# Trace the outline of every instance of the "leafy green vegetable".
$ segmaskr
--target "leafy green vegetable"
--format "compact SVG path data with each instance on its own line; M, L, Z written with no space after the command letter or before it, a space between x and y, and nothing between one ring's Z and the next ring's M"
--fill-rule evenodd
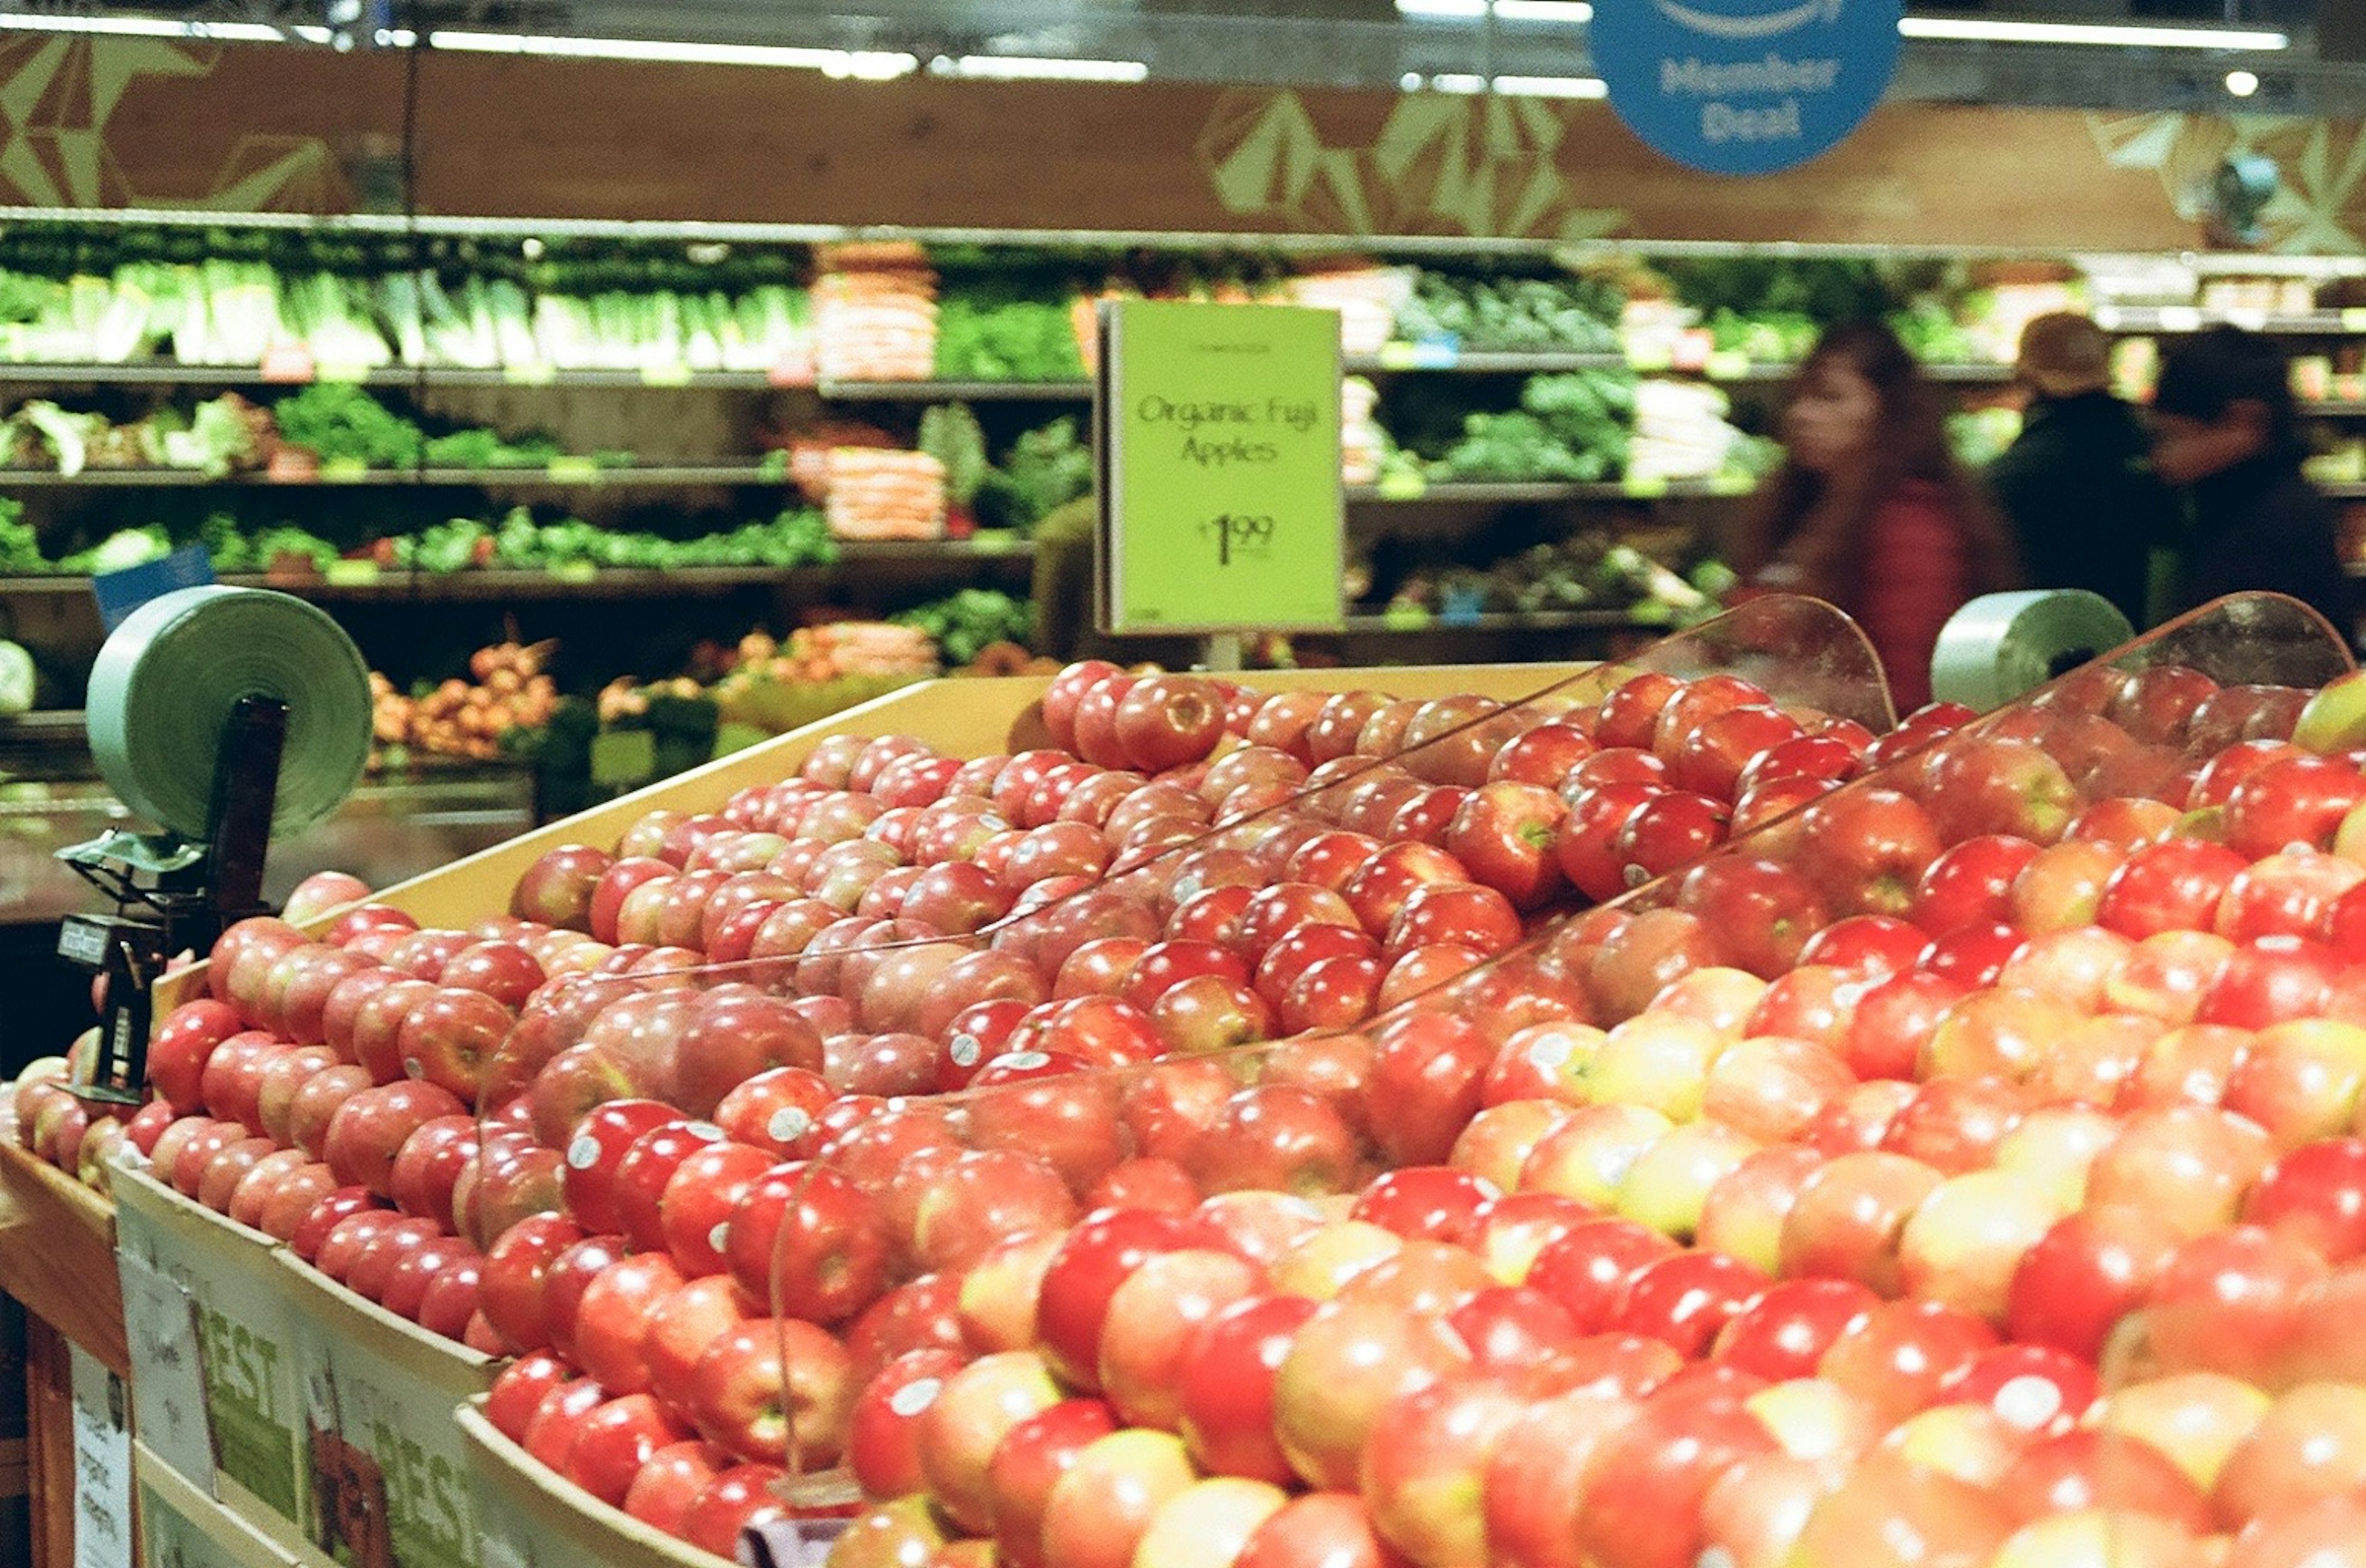
M1022 434L1005 456L1000 467L985 476L974 503L981 524L1026 531L1053 510L1092 491L1094 465L1091 448L1079 438L1077 420L1065 415L1042 428Z
M1615 288L1594 279L1468 276L1425 269L1416 283L1414 295L1398 312L1395 335L1408 341L1455 339L1465 352L1559 351L1617 352L1622 300Z
M358 386L339 382L316 382L279 402L273 411L284 440L311 452L323 462L356 462L372 468L404 468L418 466L423 452L423 437L416 423L391 412Z
M986 437L972 410L964 403L930 406L920 417L917 449L937 458L944 469L947 499L953 504L966 508L973 502L989 468Z
M1000 641L1025 643L1031 630L1032 610L1028 603L996 590L964 588L945 598L924 604L892 618L899 624L914 626L930 635L947 664L970 664L986 647Z
M1056 381L1083 379L1086 373L1075 335L1069 293L1041 294L1020 279L995 278L948 289L938 302L935 372L943 380Z
M15 497L0 496L0 571L14 575L38 573L47 569L36 529L24 519L22 502Z

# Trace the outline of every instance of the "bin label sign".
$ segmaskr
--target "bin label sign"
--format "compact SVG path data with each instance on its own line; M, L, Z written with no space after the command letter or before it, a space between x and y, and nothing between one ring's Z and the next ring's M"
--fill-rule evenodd
M1811 159L1846 137L1879 101L1894 73L1899 49L1899 0L1601 0L1588 26L1594 62L1616 113L1643 140L1673 159L1708 172L1740 175L1773 174Z

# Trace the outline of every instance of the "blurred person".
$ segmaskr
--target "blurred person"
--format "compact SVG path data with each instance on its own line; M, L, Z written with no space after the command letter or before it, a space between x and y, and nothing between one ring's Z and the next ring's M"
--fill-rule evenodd
M1930 660L1941 626L1968 599L2016 584L2020 568L2008 529L1949 448L1940 397L1893 331L1865 321L1829 329L1801 367L1783 422L1786 458L1763 486L1735 564L1754 589L1808 593L1829 600L1858 621L1882 660L1901 714L1930 701Z
M2187 610L2226 593L2268 590L2290 595L2315 606L2350 642L2356 636L2354 591L2339 557L2337 512L2301 470L2307 449L2284 354L2271 339L2243 329L2222 325L2176 341L2165 354L2151 406L2155 468L2164 479L2186 491L2190 523L2179 580L2178 606Z
M2177 501L2151 467L2151 436L2139 412L2110 392L2111 340L2092 321L2073 312L2056 312L2032 319L2020 340L2016 374L2030 398L2021 435L1986 470L1990 489L2011 522L2032 587L2084 589L2111 600L2139 629L2148 623L2152 550L2171 541Z

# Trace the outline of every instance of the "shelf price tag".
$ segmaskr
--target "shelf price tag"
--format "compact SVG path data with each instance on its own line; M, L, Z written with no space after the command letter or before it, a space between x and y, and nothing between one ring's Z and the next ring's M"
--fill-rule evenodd
M984 555L1005 555L1014 553L1021 542L1015 530L1001 528L980 529L970 536L969 547L974 553Z
M1385 608L1381 619L1390 629L1403 631L1418 630L1428 626L1433 618L1430 612L1421 604L1409 602L1392 602Z
M557 374L555 367L543 363L504 363L501 368L501 378L507 384L532 386L545 386L554 383Z
M1382 344L1375 359L1381 368L1392 370L1434 369L1452 369L1460 362L1459 339L1449 336L1436 336L1411 342L1392 341Z
M1344 514L1340 463L1340 353L1336 313L1317 309L1126 300L1103 304L1095 429L1101 434L1097 589L1100 625L1118 633L1332 629L1341 626Z
M261 359L259 373L261 380L269 384L299 384L310 382L316 378L316 368L313 356L308 345L300 343L280 343L267 346Z
M1637 499L1654 499L1665 496L1670 489L1669 480L1661 475L1629 475L1621 481L1621 491L1626 497Z
M2366 332L2366 308L2350 307L2343 309L2339 313L2341 329L2347 332Z
M639 372L641 381L646 386L674 388L684 387L690 384L693 373L688 364L675 363L670 364L642 366Z
M594 483L602 478L603 470L594 459L581 456L561 456L549 460L546 468L546 477L554 481L568 483Z
M1419 472L1398 468L1382 471L1375 486L1375 493L1383 501L1406 502L1417 500L1426 493L1426 479Z
M367 381L372 372L372 367L357 362L321 362L315 366L315 378L323 382L358 384Z
M1628 367L1638 373L1648 374L1668 370L1675 365L1675 354L1668 343L1657 341L1629 341L1622 346Z
M375 560L340 558L327 562L323 569L323 581L333 586L364 586L377 582L380 570Z
M1748 354L1738 350L1718 350L1708 355L1704 367L1707 376L1713 380L1736 380L1748 377L1752 368L1752 361Z
M546 575L556 581L576 583L588 583L595 580L598 574L598 568L591 561L573 560L553 563L546 570Z
M322 482L349 483L366 480L371 473L366 463L358 458L342 457L321 461L317 468L317 479Z

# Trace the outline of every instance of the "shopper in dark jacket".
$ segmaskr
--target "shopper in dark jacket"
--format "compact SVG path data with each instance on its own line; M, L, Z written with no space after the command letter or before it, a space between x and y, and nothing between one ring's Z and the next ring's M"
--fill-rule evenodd
M2151 550L2171 538L2176 500L2151 468L2149 435L2137 412L2110 392L2110 339L2089 318L2060 311L2033 319L2021 338L2017 372L2030 397L2022 434L1987 470L1990 488L2013 525L2031 586L2085 589L2112 601L2136 627L2146 626Z
M2236 327L2219 327L2183 339L2166 353L2153 402L2156 467L2165 479L2186 488L2191 497L2191 528L2180 580L2180 606L2189 608L2229 592L2259 590L2287 593L2317 608L2347 639L2356 638L2354 595L2338 549L2336 511L2301 472L2305 447L2283 353L2270 339Z

